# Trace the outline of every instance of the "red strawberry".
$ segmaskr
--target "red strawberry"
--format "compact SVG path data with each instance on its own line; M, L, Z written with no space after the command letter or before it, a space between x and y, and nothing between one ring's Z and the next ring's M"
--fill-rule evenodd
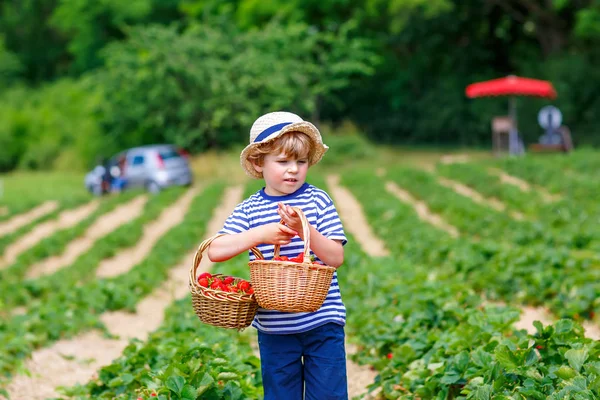
M215 279L210 286L211 289L215 289L216 290L220 288L222 284L222 283L219 279Z
M392 353L388 353L387 356L388 359L390 359L394 356L393 355Z
M251 287L245 291L247 292L245 293L250 294L254 294L254 289Z
M199 278L198 280L198 284L203 287L205 287L205 288L209 286L207 278Z
M209 279L213 277L212 276L209 272L205 272L201 274L200 273L199 279L201 278L205 278Z
M241 280L238 284L238 288L246 293L250 286L249 282L245 281L246 280Z
M228 276L223 279L223 283L228 285L232 283L234 280L234 278L230 276Z

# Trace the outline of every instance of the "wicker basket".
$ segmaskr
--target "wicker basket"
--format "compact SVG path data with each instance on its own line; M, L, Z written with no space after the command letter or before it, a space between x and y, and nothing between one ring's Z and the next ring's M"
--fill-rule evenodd
M223 235L217 235L202 242L195 255L193 266L190 270L189 283L189 287L192 297L192 304L195 312L203 323L224 328L236 329L240 330L249 326L252 322L257 311L258 305L254 294L249 294L226 292L203 287L198 284L197 279L197 269L202 259L202 254L216 238ZM219 274L212 274L217 277L222 276Z
M317 264L312 264L309 257L310 247L310 226L302 210L296 207L292 207L300 217L302 222L305 241L304 258L305 262L301 263L283 261L265 260L260 251L253 251L257 259L249 263L251 279L258 303L262 308L288 312L315 312L322 306L330 287L335 268ZM274 257L279 256L280 246L274 245Z

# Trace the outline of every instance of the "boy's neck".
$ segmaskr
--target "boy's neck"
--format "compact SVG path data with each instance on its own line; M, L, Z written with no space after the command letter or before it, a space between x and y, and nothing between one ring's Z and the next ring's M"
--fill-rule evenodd
M263 187L263 189L261 190L263 197L272 198L270 199L276 198L280 198L293 197L298 194L303 192L309 184L305 181L295 192L287 194L283 193L281 193L267 186Z

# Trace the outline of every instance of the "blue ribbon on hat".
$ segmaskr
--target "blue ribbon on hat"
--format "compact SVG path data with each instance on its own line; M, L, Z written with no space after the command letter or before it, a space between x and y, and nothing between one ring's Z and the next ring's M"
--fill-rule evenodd
M286 123L282 123L274 125L264 130L255 138L254 143L261 142L272 134L280 130L284 127L288 125L292 124L292 122L284 122Z

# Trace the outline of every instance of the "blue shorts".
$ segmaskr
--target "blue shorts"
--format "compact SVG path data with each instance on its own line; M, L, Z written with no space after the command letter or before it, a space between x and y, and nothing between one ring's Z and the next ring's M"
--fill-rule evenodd
M265 396L264 400L323 400L348 400L344 330L343 326L335 323L328 323L306 332L295 334L269 334L258 331L258 340L260 352L263 384Z

